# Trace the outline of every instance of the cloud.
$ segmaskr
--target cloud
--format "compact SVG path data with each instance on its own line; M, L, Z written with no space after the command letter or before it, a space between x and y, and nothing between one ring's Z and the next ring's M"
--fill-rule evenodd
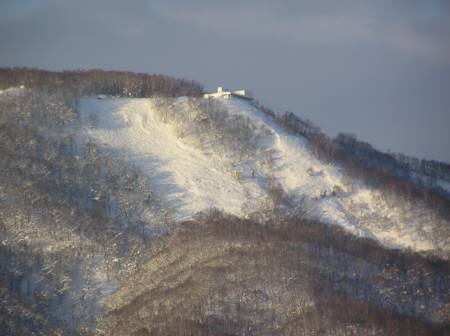
M278 6L269 4L262 6L257 6L242 4L237 4L226 6L214 6L208 5L196 7L183 4L159 6L158 10L159 14L175 22L195 26L225 36L231 36L235 38L258 38L284 40L332 40L333 38L348 39L363 37L372 29L372 20L367 18L360 18L342 13L320 13L302 14L298 16L289 16L279 10Z
M15 20L22 20L34 14L40 10L44 9L48 4L48 0L2 0L0 3L0 19Z
M387 40L395 47L405 52L428 59L433 60L450 65L450 36L436 36L423 34L415 31L409 27L404 25L393 25L387 32Z
M413 1L409 7L401 2L396 6L389 5L387 1L379 1L377 7L367 1L342 0L345 5L338 6L332 5L335 1L323 0L314 5L304 1L299 1L293 4L288 1L274 2L256 2L252 1L220 3L197 1L190 3L176 1L159 4L153 7L159 15L175 23L207 31L226 38L238 40L270 40L294 43L331 44L331 45L362 42L381 43L388 47L420 57L424 57L450 64L450 14L447 7L439 1L430 1L427 7Z

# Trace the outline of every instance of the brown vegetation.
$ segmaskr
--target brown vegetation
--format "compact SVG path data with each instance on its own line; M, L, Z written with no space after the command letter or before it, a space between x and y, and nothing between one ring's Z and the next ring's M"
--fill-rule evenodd
M43 90L47 90L51 92L55 90L64 90L69 91L73 95L90 95L101 94L125 97L135 97L164 96L168 97L187 96L200 96L204 93L202 86L196 82L157 74L153 75L123 71L106 71L97 69L91 70L82 70L64 71L60 72L26 68L0 68L0 89L5 89L11 87L16 87L23 85L28 88Z
M105 334L118 335L435 335L444 334L446 324L434 324L423 319L437 313L431 308L416 317L409 317L405 314L414 310L412 301L419 298L410 298L411 302L394 302L404 289L411 293L422 285L421 281L443 281L439 273L449 274L449 264L436 264L417 255L385 250L368 240L355 239L335 227L294 219L260 223L249 220L242 220L213 211L195 221L183 223L167 238L154 244L153 257L110 298L110 311L99 327ZM376 291L376 281L380 275L384 280L383 289L390 294L360 295L359 291L367 293ZM402 283L402 270L417 274L417 278L410 277ZM446 302L440 302L439 307L445 307ZM388 282L389 277L398 278Z

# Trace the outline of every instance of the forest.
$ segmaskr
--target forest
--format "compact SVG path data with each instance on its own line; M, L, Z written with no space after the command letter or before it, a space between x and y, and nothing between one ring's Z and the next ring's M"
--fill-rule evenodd
M259 147L253 126L246 117L230 116L220 103L201 99L202 86L196 82L164 76L100 70L55 72L21 68L2 68L0 72L0 90L23 85L27 88L15 94L1 94L0 102L0 335L336 335L449 335L450 321L450 265L448 259L408 250L389 249L369 238L357 237L336 226L324 224L307 216L307 206L294 213L284 213L282 205L288 198L277 185L272 186L270 195L275 205L241 219L213 208L181 223L176 222L170 209L152 188L149 178L137 167L92 142L81 142L77 136L80 124L79 97L101 94L122 97L155 97L160 119L177 126L176 133L204 150L222 144L220 155L238 155L234 159L255 156ZM375 188L412 200L422 200L441 217L450 218L449 198L432 183L414 180L413 173L449 181L448 164L382 153L348 135L329 138L313 125L291 113L279 114L261 106L262 110L287 129L308 139L312 150L322 160L343 164L349 176L361 178ZM188 96L192 114L181 114L174 97ZM439 232L448 233L448 227L441 227Z
M194 81L179 79L163 75L153 75L123 71L106 71L97 69L89 70L80 70L64 71L60 72L26 68L0 68L0 89L12 87L18 87L22 85L28 88L51 91L67 91L73 96L79 97L85 95L95 95L99 94L116 96L121 97L138 97L161 96L169 97L186 96L200 96L204 93L201 85Z

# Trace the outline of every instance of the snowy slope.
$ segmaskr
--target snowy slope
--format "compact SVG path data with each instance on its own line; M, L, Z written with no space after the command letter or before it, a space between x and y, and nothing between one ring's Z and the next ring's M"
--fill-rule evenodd
M307 207L311 217L327 223L339 225L359 236L371 237L388 246L413 249L419 251L434 250L437 246L448 252L448 241L444 238L436 245L436 238L427 224L431 215L420 205L405 204L400 201L387 199L377 191L372 190L359 181L349 180L338 166L325 164L316 158L309 147L307 140L289 133L276 124L271 118L249 103L238 99L222 100L231 115L243 115L249 118L256 132L261 132L258 153L271 153L270 163L263 157L256 156L232 165L239 166L244 173L236 177L236 171L230 168L230 158L217 152L201 150L185 139L178 138L173 125L161 122L156 116L153 99L83 99L80 108L84 125L84 136L95 141L116 152L143 170L150 178L152 186L166 206L172 210L176 219L181 220L212 207L240 216L264 207L267 199L269 177L279 182L289 199L289 208ZM187 99L180 98L181 105ZM339 193L332 192L339 189Z
M443 189L448 192L450 192L450 182L446 181L442 179L438 179L437 184Z
M323 192L330 194L336 185L345 190L342 174L336 167L325 165L315 158L313 154L308 148L306 140L300 137L292 135L287 132L272 121L271 117L262 113L256 108L250 106L244 102L237 100L231 100L226 102L231 113L239 113L248 115L255 125L263 125L271 131L274 140L272 143L272 149L274 153L274 175L282 185L284 190L295 197L306 196L312 199L317 199L314 209L315 217L320 220L328 223L339 224L351 231L360 235L368 236L368 232L351 220L342 208L340 203L331 198L319 199Z
M154 190L173 211L177 219L186 219L198 212L214 207L230 213L238 215L242 215L242 207L249 199L261 197L262 192L256 184L247 184L239 182L232 173L225 168L227 162L219 157L197 150L177 138L171 126L161 122L155 117L152 102L148 99L119 99L103 100L87 99L82 101L81 108L84 118L88 118L93 114L99 118L97 127L85 129L85 134L96 141L117 150L134 164L141 168L149 176Z
M304 196L312 202L313 217L327 223L337 224L358 235L374 238L382 243L391 247L408 248L419 251L432 250L436 248L436 239L430 228L430 219L431 213L420 204L408 204L402 200L388 200L378 191L370 189L360 181L350 180L341 170L338 166L325 164L316 158L309 147L306 139L296 135L292 135L279 126L275 124L271 117L262 113L259 109L239 100L230 100L225 102L231 113L241 113L249 116L255 124L263 125L272 131L274 139L274 149L276 160L274 174L281 183L286 192L297 198ZM449 241L443 236L438 246L444 250L449 251ZM337 188L343 191L337 195L333 195L333 190Z
M21 87L12 87L2 90L0 90L0 98L2 98L16 96L23 94L25 91L25 87L23 86L19 86Z

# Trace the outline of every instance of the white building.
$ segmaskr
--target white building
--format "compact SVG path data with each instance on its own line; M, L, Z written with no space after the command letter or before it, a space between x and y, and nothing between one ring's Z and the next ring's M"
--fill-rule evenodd
M253 99L253 93L251 91L243 89L239 90L237 90L232 93L236 96L239 96L244 97L249 99Z
M216 92L209 92L204 94L204 98L221 98L228 99L232 97L235 97L244 99L253 100L253 94L249 91L244 89L238 90L232 92L222 87L218 87Z

